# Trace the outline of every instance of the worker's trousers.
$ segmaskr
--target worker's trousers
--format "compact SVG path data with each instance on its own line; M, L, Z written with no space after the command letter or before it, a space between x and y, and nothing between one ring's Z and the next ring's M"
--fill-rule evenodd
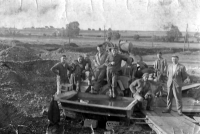
M169 87L168 88L167 104L167 107L170 111L172 107L173 97L173 95L175 99L178 112L182 112L182 87L176 87L174 83L172 82L171 86Z

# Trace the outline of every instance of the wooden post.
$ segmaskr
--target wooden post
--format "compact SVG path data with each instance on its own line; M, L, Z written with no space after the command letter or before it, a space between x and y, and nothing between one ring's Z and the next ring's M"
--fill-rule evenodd
M187 37L188 49L189 51L189 38L188 29L188 25L187 23L187 27L186 31Z
M152 48L154 45L154 33L153 31L152 42Z
M185 42L186 36L184 38L184 42L183 51L184 53L185 47Z
M104 26L104 43L105 41L105 24Z
M184 42L183 53L185 49L185 44L187 40L188 43L188 37L187 33L188 25L187 23L185 36Z

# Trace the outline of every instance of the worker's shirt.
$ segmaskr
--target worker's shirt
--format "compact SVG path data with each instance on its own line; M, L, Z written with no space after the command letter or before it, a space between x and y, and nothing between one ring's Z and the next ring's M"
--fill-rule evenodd
M96 65L95 66L99 68L103 68L106 67L105 64L106 58L108 57L108 53L106 51L101 53L98 52L95 56L95 63Z
M162 59L157 59L154 64L154 68L159 72L162 74L166 74L167 70L167 63L166 59L160 58Z
M176 70L177 64L172 64L172 70L173 76Z
M144 96L148 93L149 95L151 92L151 86L149 81L146 81L146 82L142 79L138 79L134 81L133 81L130 86L130 90L134 93L136 93L136 92L141 95Z
M63 65L62 63L58 63L52 67L51 70L51 71L57 75L57 82L58 80L61 84L64 83L69 83L68 72L69 70L70 72L70 67L67 63Z
M121 70L121 66L122 60L127 61L128 64L131 64L130 59L128 56L123 55L116 53L118 54L112 55L114 54L109 54L107 58L105 64L106 62L107 68L109 71L110 69L114 72L120 71ZM114 62L114 65L109 64L112 62Z

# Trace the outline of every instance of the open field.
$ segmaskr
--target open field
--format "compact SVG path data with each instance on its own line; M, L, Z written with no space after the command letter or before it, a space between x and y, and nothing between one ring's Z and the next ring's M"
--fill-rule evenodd
M17 40L22 41L28 43L34 43L43 45L44 44L54 44L63 45L64 43L68 43L68 38L64 38L40 37L4 37L0 37L0 40ZM183 48L184 44L185 43L180 43L162 42L152 42L154 43L147 41L136 41L133 39L127 39L127 40L132 42L134 46L139 47L146 47L151 48L155 47L168 48ZM104 38L85 37L84 37L79 37L71 39L71 42L75 43L80 46L96 46L96 45L104 42ZM189 49L190 48L200 49L200 43L190 43L189 45ZM113 43L117 44L119 40L112 40ZM185 44L185 48L187 49L188 48L188 44ZM124 39L126 40L126 38L121 38Z

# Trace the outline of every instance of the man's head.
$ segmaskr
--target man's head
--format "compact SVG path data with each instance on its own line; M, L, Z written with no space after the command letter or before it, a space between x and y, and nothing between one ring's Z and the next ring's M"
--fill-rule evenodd
M66 63L67 60L66 55L62 55L61 58L61 63Z
M112 55L116 55L117 53L117 47L113 47L111 50Z
M82 63L83 60L83 56L81 54L78 58L78 62L81 63Z
M104 52L103 51L103 44L99 44L98 46L97 44L97 51L100 53Z
M179 59L180 58L176 55L173 55L172 58L172 62L173 64L177 64Z
M108 36L107 41L110 41L111 39L111 37L109 37Z
M148 73L144 73L142 77L144 81L147 81L149 77L149 74Z
M85 55L84 53L84 58L85 60L89 60L89 54L87 52Z
M157 53L157 58L162 58L162 53L160 52Z

